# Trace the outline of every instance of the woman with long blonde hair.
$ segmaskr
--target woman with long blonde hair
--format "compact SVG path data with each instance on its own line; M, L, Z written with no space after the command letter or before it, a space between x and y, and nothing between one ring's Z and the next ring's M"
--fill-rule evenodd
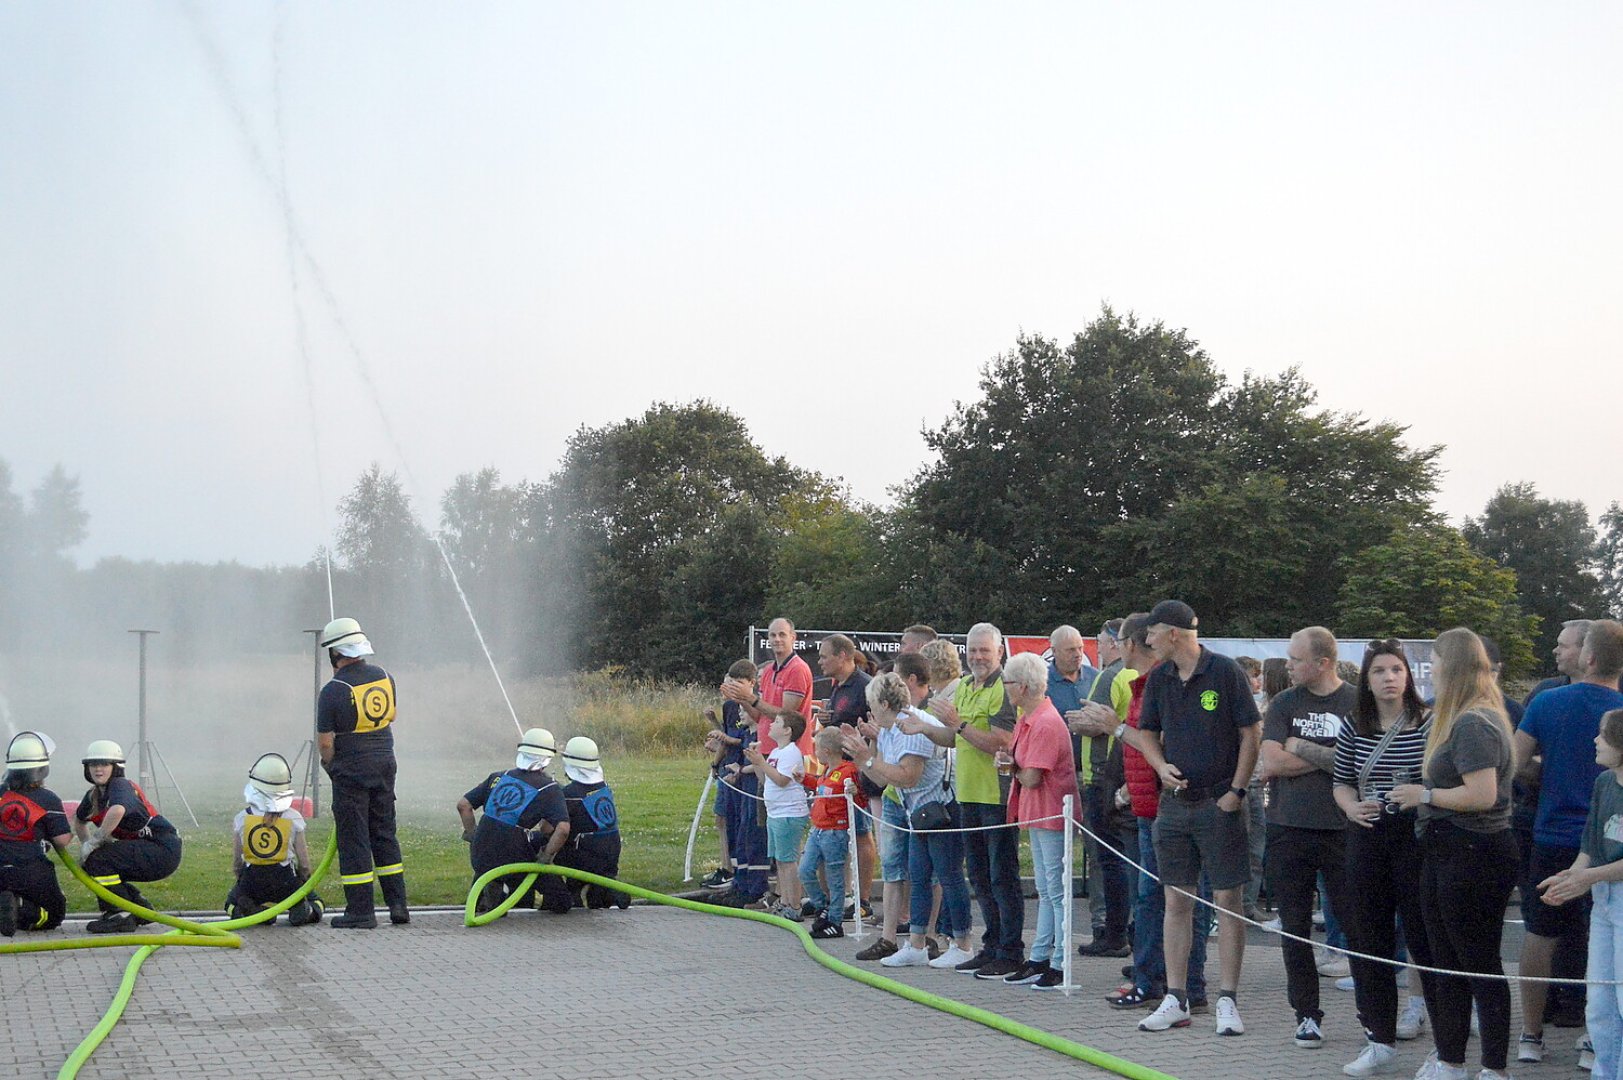
M1416 828L1423 851L1421 900L1432 961L1438 968L1502 976L1500 954L1503 918L1518 871L1518 849L1510 827L1511 782L1514 769L1513 734L1483 641L1467 628L1456 628L1439 635L1433 649L1433 675L1437 698L1424 756L1423 783L1394 786L1388 799L1418 812ZM1416 1075L1427 1080L1466 1080L1464 1065L1473 998L1480 1018L1483 1066L1477 1080L1505 1080L1509 1044L1510 994L1508 984L1500 979L1437 975L1432 1003L1435 1058Z

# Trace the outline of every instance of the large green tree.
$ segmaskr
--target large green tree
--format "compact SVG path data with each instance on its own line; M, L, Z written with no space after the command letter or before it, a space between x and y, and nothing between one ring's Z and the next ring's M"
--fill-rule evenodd
M1564 620L1594 617L1603 612L1606 604L1601 583L1592 570L1597 540L1584 504L1575 500L1556 500L1539 497L1534 484L1524 482L1503 485L1487 503L1480 517L1466 519L1461 532L1477 551L1515 573L1521 609L1540 618L1541 626L1533 647L1540 657L1549 657Z
M1341 636L1428 638L1460 625L1497 639L1508 677L1529 674L1534 664L1532 641L1538 629L1538 617L1524 614L1518 603L1515 574L1475 551L1460 532L1443 524L1396 529L1388 539L1345 559L1336 626Z
M913 601L918 616L960 626L981 617L1029 627L1093 623L1180 594L1197 606L1210 633L1279 634L1330 618L1342 578L1342 558L1386 536L1395 525L1430 521L1438 450L1406 447L1402 428L1317 408L1313 391L1297 371L1231 384L1187 333L1107 309L1068 344L1028 335L984 369L978 401L959 405L945 424L925 436L937 459L916 474L891 533L908 541L913 563L892 591Z
M1623 618L1623 504L1614 501L1601 516L1595 555L1596 568L1608 614L1614 618Z

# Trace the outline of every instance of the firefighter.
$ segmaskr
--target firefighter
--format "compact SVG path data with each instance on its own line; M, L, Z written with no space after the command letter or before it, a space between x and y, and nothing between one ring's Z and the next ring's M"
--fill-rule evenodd
M606 785L598 747L593 739L576 735L566 744L562 757L564 772L570 781L563 790L571 821L568 842L557 856L556 863L610 878L617 878L621 844L617 810L612 790ZM576 906L604 909L613 903L624 910L630 903L628 894L569 879L569 888Z
M65 852L72 836L61 798L42 785L49 773L50 741L38 732L26 731L17 734L8 745L4 780L0 784L0 936L11 937L17 928L33 931L54 929L62 923L67 902L43 847L47 843Z
M555 739L547 729L533 728L522 734L513 769L490 775L461 798L456 806L463 825L463 839L470 843L470 860L475 878L504 864L538 861L549 863L569 837L570 820L562 789L546 770L556 752ZM562 915L572 907L568 889L557 875L542 874L530 893L518 902L528 904L537 892L536 907ZM495 880L483 890L475 908L485 912L497 906L507 895L516 878ZM476 825L474 809L484 810Z
M139 787L125 776L125 756L118 744L108 740L92 741L82 761L85 780L91 784L75 813L73 828L80 841L80 863L87 874L114 894L143 907L151 906L134 883L157 881L170 876L180 865L182 843L173 825L156 810ZM102 915L85 926L88 932L101 934L127 931L151 921L120 909L98 897Z
M356 619L340 617L327 624L318 642L326 650L335 675L321 690L318 706L317 735L319 755L333 787L332 804L341 880L345 891L345 913L330 920L333 927L375 929L373 881L379 884L393 924L410 923L400 848L396 837L395 786L396 770L392 730L397 705L395 681L386 671L368 660L375 652Z
M226 898L226 913L233 918L250 915L290 897L309 877L311 866L306 839L306 824L302 815L292 807L293 790L290 766L282 755L268 752L255 761L243 792L245 807L233 820L235 884ZM319 922L326 907L314 890L285 912L289 926L296 926Z

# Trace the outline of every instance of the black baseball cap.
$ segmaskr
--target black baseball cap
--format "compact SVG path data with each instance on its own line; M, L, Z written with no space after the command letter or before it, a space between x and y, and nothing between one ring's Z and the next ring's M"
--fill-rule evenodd
M1190 606L1180 600L1169 599L1158 602L1149 613L1149 625L1162 625L1185 630L1195 630L1198 625L1198 618Z

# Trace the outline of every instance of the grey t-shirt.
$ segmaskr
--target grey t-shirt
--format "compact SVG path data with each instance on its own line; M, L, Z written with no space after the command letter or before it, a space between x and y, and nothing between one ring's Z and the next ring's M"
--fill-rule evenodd
M1432 755L1425 768L1425 784L1435 790L1463 787L1463 775L1489 767L1497 771L1497 795L1493 806L1485 811L1461 812L1424 804L1420 805L1416 826L1418 833L1423 833L1431 820L1446 821L1463 829L1485 833L1495 832L1509 828L1514 757L1510 735L1505 725L1481 713L1467 711L1456 719L1447 739Z
M1596 780L1580 849L1588 855L1592 866L1601 866L1623 859L1623 785L1612 770L1606 770Z
M1357 691L1351 684L1345 682L1329 695L1317 695L1298 685L1280 694L1270 703L1264 723L1263 739L1284 745L1291 736L1333 750L1340 732L1351 723L1350 717L1357 703ZM1316 768L1311 772L1270 781L1267 819L1270 824L1307 829L1339 831L1347 826L1346 817L1334 800L1332 771Z

